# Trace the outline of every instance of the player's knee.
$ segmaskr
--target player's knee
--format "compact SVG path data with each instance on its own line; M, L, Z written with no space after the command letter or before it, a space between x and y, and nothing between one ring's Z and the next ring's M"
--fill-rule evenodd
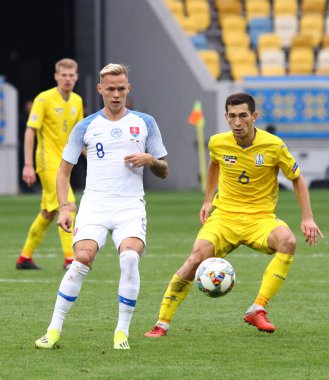
M41 215L46 219L50 221L53 221L57 212L56 210L50 212L46 210L41 210Z
M278 251L284 253L288 253L292 255L294 254L296 247L296 237L293 235L295 234L289 233L291 234L287 234L287 236L284 236L280 242Z

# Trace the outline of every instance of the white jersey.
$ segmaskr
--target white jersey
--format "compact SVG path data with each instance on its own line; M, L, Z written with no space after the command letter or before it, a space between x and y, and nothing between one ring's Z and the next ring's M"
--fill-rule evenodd
M112 121L105 117L102 109L82 120L73 128L62 156L64 160L72 164L76 164L84 147L87 151L87 175L84 195L90 199L130 197L144 197L143 178L143 168L134 168L124 163L124 157L131 154L148 152L157 159L167 156L167 151L163 144L160 131L154 118L148 114L127 110L125 115L119 121Z

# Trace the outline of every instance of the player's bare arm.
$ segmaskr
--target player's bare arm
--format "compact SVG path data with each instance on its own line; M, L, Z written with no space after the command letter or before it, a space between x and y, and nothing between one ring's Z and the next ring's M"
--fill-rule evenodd
M22 178L25 183L30 187L31 187L35 184L36 180L36 175L33 163L34 161L33 159L34 149L36 130L33 128L27 127L25 132L24 143L24 160L25 162L22 174Z
M128 155L124 157L125 163L128 165L136 168L144 166L148 166L153 174L163 179L167 177L168 173L168 163L165 157L157 159L148 153L140 153Z
M306 184L304 179L301 174L298 178L293 181L293 185L295 193L301 208L302 212L302 217L301 228L306 240L309 245L317 245L317 237L319 234L321 238L324 238L323 234L313 219L313 215L311 207L309 192Z
M208 172L206 188L205 193L204 202L200 211L200 220L203 225L205 222L212 210L212 200L214 196L215 192L217 188L219 172L219 164L213 161L211 159L208 166Z
M72 218L70 214L69 206L68 201L68 196L70 176L74 165L69 163L62 159L57 175L56 186L57 191L57 195L59 203L59 214L57 222L57 225L61 227L64 231L68 232L72 232L71 228L72 226Z

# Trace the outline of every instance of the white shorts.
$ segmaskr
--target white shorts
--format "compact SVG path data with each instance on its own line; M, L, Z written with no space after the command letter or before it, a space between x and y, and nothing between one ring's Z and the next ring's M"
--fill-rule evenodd
M73 246L77 241L89 239L96 241L100 250L105 244L109 230L112 235L112 239L117 250L119 250L120 244L125 238L132 237L136 237L143 241L146 248L146 228L147 224L145 202L142 198L124 199L113 199L109 200L105 203L96 200L86 199L86 197L82 197L76 218L73 236Z

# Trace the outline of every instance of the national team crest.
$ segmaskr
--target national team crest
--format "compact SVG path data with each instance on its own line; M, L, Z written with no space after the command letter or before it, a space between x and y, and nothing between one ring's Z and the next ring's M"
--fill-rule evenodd
M130 134L135 138L137 138L139 136L140 132L139 127L132 127L134 126L130 127Z
M264 154L256 154L255 157L255 162L256 166L262 166L264 163Z

